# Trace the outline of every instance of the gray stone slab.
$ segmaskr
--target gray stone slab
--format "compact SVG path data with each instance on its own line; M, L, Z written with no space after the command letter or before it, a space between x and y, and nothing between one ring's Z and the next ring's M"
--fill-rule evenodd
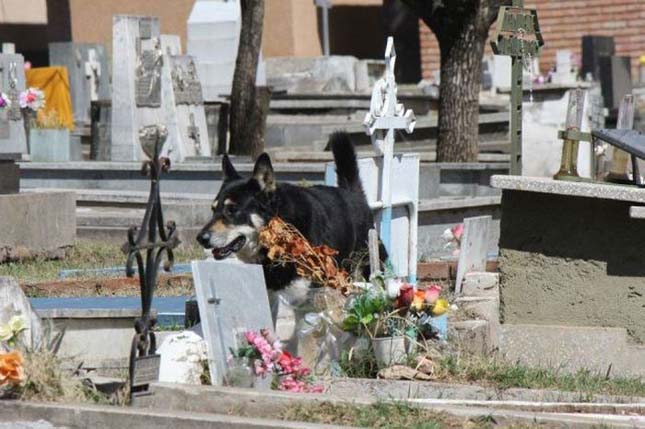
M22 55L13 53L9 54L4 53L0 55L0 91L6 93L12 102L12 106L8 109L0 109L0 152L7 153L20 153L24 155L28 155L28 148L23 119L19 104L19 93L25 90L24 59Z
M526 177L514 176L506 176L496 175L491 178L491 187L504 190L529 192L581 197L632 202L645 203L645 189L626 186L608 184L559 181L547 178Z
M50 191L51 192L0 195L0 228L3 232L0 236L0 261L18 259L37 256L52 257L60 257L65 248L73 245L76 238L76 221L75 210L76 206L74 193Z
M51 65L59 65L67 68L75 123L89 124L91 122L90 109L92 101L109 99L111 94L110 83L110 72L107 55L104 45L93 43L59 42L49 43L49 60Z
M466 273L473 272L481 272L486 270L486 264L488 253L488 247L492 218L491 216L479 216L481 217L469 218L464 219L464 230L461 238L461 242L455 287L456 293L461 293L462 287L462 282Z
M222 384L227 368L227 361L230 354L229 348L237 349L239 338L247 330L258 331L263 328L273 331L273 322L263 273L262 266L225 261L192 261L193 276L204 336L207 342L212 383L216 385Z

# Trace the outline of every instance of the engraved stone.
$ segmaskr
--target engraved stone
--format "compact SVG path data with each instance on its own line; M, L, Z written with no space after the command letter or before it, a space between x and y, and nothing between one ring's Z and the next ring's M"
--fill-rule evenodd
M135 78L136 98L136 103L138 107L161 107L161 68L163 64L163 55L157 39L154 49L149 50L145 50L139 55Z
M189 115L190 124L188 128L188 136L192 141L194 145L195 149L195 156L202 156L201 149L201 144L200 140L201 140L199 128L196 126L195 121L194 113L191 112Z
M22 119L22 114L20 108L19 99L18 82L17 73L16 69L17 65L15 62L11 62L9 66L9 74L8 78L9 82L9 87L7 93L8 98L12 102L7 112L7 120L18 121Z
M176 57L172 59L173 65L171 74L173 83L173 87L175 94L175 104L203 104L203 99L202 94L201 85L197 76L197 72L194 61L191 57ZM183 58L187 60L184 61L180 60Z

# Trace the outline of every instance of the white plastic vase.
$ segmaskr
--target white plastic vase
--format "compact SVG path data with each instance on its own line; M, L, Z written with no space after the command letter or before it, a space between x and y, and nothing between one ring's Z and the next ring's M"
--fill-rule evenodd
M391 337L373 338L372 341L375 357L379 367L388 367L394 364L403 362L406 358L407 354L406 345L406 340L405 336L395 336Z

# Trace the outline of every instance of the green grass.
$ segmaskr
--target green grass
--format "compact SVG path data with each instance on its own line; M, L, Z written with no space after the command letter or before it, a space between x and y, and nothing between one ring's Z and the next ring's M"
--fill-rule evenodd
M567 374L555 369L546 369L534 368L493 358L480 358L468 356L460 357L447 356L438 361L435 371L436 381L451 383L474 384L491 387L502 390L514 388L558 390L583 394L583 399L591 400L591 396L595 394L637 397L645 397L645 381L641 378L608 378L603 374L599 374L586 370L581 370L573 374ZM373 355L369 350L351 354L343 352L340 359L340 366L346 376L354 378L376 378L378 368Z
M57 280L59 272L66 269L89 269L106 268L125 265L126 257L121 250L121 245L117 244L89 241L78 241L73 247L68 250L65 258L57 260L48 260L41 258L36 258L19 262L11 262L0 264L0 276L13 276L20 282L36 282L52 280ZM178 263L204 257L204 253L200 246L184 244L175 251L175 262Z
M438 379L442 381L474 383L489 385L502 390L512 388L541 389L547 389L582 393L588 395L596 394L645 397L645 381L640 378L608 378L603 374L599 374L586 370L580 370L572 374L563 373L555 369L548 369L532 368L518 364L506 362L500 359L464 358L446 357L439 362Z

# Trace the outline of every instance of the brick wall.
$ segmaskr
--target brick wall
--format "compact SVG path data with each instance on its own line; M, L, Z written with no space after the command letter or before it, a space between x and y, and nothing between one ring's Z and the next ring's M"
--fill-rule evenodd
M555 64L556 49L570 49L574 54L581 55L581 36L586 35L602 35L613 36L616 44L616 55L632 57L632 78L638 80L639 57L645 54L645 0L535 0L526 2L526 6L536 8L545 43L540 60L540 70L544 73ZM438 46L434 35L426 25L421 22L420 29L422 64L422 73L424 78L428 78L440 67ZM492 53L487 43L486 54Z

